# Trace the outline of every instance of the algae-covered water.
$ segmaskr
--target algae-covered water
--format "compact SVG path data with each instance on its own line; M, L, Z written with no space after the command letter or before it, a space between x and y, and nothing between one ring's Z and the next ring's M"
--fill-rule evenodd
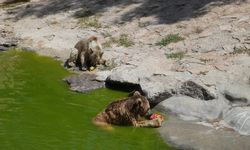
M47 57L39 56L32 52L27 52L15 50L0 53L0 149L3 150L64 150L93 150L97 149L106 150L114 150L118 149L135 150L141 149L145 150L150 149L170 149L163 141L155 129L124 127L120 127L116 126L108 129L102 129L95 126L91 123L91 119L111 101L121 97L127 96L127 93L105 89L96 90L86 94L71 92L62 80L63 76L64 77L70 74L62 68L59 62Z

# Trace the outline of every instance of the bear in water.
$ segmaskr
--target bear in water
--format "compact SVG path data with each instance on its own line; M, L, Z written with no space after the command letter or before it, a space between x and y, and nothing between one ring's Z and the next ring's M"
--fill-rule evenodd
M149 120L145 119L146 116L150 109L150 106L148 100L137 91L133 94L133 96L116 101L110 103L104 111L99 113L94 119L93 117L93 123L100 126L111 124L118 125L132 125L136 127L160 127L163 120L162 118L156 118L152 120Z

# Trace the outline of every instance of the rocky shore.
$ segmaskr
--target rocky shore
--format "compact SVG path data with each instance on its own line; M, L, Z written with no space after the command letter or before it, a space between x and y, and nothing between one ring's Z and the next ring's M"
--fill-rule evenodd
M169 118L164 125L158 130L167 143L171 144L180 149L212 149L225 150L234 149L245 150L249 149L250 131L250 31L250 0L224 1L207 0L202 2L193 0L188 2L184 0L176 1L163 1L137 0L131 1L125 0L120 2L112 1L83 1L78 0L68 1L31 0L25 3L17 3L11 6L5 5L0 5L0 50L5 50L13 46L34 50L41 54L56 57L64 62L68 57L71 50L76 42L80 39L90 35L98 35L104 48L104 57L111 62L109 68L97 70L88 74L81 72L77 75L63 79L70 84L72 91L83 92L106 86L111 87L118 87L129 90L134 89L140 90L149 100L155 111L167 114Z

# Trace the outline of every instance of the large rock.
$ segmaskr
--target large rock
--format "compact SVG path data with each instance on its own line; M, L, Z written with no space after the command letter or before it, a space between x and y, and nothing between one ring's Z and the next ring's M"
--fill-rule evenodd
M107 70L105 71L100 71L96 72L96 80L98 81L102 81L102 82L106 81L107 77L111 74L111 71Z
M212 87L212 86L216 87L215 86L217 87L217 85L223 85L229 81L230 81L228 74L225 72L220 71L216 70L212 70L210 71L204 75L200 76L199 79L205 84Z
M241 136L236 132L233 131L228 128L223 128L216 130L212 127L204 126L192 121L186 121L182 120L177 117L173 116L169 115L171 116L168 116L167 120L160 129L159 127L158 130L163 138L165 142L177 148L177 149L186 150L242 150L249 150L250 144L249 139L250 141L250 136Z
M201 85L202 83L199 84L196 82L190 80L185 82L184 82L179 89L179 91L178 92L183 95L186 95L191 97L200 99L204 100L208 100L215 99L216 95L214 91L212 92L210 91L213 91L204 85L203 86Z
M211 100L207 101L196 99L190 97L184 96L176 96L168 99L158 104L154 109L164 113L171 113L176 114L184 119L193 120L211 120L218 119L224 110L227 110L229 107L228 103L227 103L222 99Z
M137 85L139 88L149 100L151 104L153 106L177 93L176 89L179 85L181 83L192 78L192 77L189 73L185 72L175 72L167 71L169 72L160 73L158 74L154 72L157 71L152 69L145 67L147 66L140 66L138 67L130 65L125 65L127 66L122 66L112 71L110 76L107 78L106 83L112 87L113 86L118 84L120 87L124 87L124 88L128 85Z
M106 79L105 83L106 87L116 89L124 90L130 92L134 90L142 91L141 90L139 83L139 78L141 74L135 69L136 67L137 66L125 65L120 67L119 67L113 70L109 76Z
M234 104L246 105L250 103L250 96L249 94L250 90L250 86L244 85L234 84L230 84L225 87L224 92L223 92L225 96L228 100Z
M111 75L107 77L106 84L109 87L123 87L123 89L129 89L134 88L143 92L144 95L149 99L151 106L154 106L160 102L172 96L177 94L184 95L205 100L216 99L216 94L214 88L208 87L201 82L197 79L194 79L194 76L188 72L177 72L167 71L161 72L160 69L151 69L146 67L146 65L135 66L131 65L127 65L114 69L111 73Z
M0 45L0 51L5 51L9 49L10 48L8 48L4 46Z
M225 112L225 114L223 116L224 121L230 126L241 134L244 135L250 135L250 107L235 107Z
M118 82L122 84L124 83L139 84L139 78L144 75L136 69L136 66L128 65L126 65L116 68L112 71L110 77L109 75L106 82L110 82L110 81L114 82Z
M143 60L138 62L136 61L132 61L125 65L120 66L112 70L106 81L106 85L109 87L117 87L115 88L124 87L121 89L127 89L125 90L131 89L132 91L134 87L134 89L142 91L141 86L140 88L141 83L155 75L163 75L167 74L168 71L165 69L170 69L171 65L164 55L161 55L157 54L157 56L152 55L147 57Z
M192 77L189 73L185 72L169 72L163 75L157 75L157 74L150 76L152 77L144 78L140 79L140 81L139 83L143 92L145 95L149 100L152 106L153 106L166 99L172 96L177 93L177 87L183 82L192 78Z
M213 29L213 30L203 32L200 36L199 39L195 39L190 41L191 46L192 44L193 50L193 51L202 52L207 52L215 50L220 51L226 50L222 48L224 47L222 46L229 45L227 46L233 45L239 42L237 40L232 38L232 35L228 32L219 32ZM212 34L208 36L207 37L206 33L207 32ZM232 50L230 49L227 51L231 52ZM214 44L211 44L212 43Z
M1 44L0 42L0 51L5 51L9 49L13 48L17 46L17 42L16 41L12 41L10 42L5 43Z
M167 73L167 69L170 69L171 67L171 63L166 59L164 54L157 54L156 56L152 55L153 56L146 56L148 57L144 59L139 61L140 62L134 61L128 62L128 64L120 66L112 70L111 74L108 78L108 81L123 83L139 84L141 83L139 83L142 78L148 78L155 74L165 74Z
M65 78L64 81L65 81L70 85L70 89L77 92L86 92L96 89L105 87L105 86L104 82L97 81L96 79L96 75L92 74L83 73L82 75L76 75L70 76Z

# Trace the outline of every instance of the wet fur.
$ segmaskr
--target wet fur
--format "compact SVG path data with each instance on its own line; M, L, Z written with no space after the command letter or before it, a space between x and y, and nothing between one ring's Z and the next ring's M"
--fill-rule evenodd
M142 126L145 124L141 122L148 111L149 111L150 107L148 100L138 92L135 92L133 96L116 101L110 103L104 111L99 113L93 120L94 124L99 125L106 125L110 124L121 125L132 125L138 127L138 126Z

